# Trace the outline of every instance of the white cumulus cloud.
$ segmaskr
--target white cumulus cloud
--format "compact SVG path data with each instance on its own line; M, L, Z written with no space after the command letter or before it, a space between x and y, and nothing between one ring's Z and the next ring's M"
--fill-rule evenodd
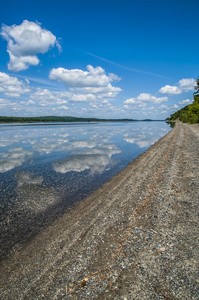
M50 72L49 77L52 81L53 80L61 82L70 87L107 87L111 81L119 80L119 78L117 75L111 74L106 75L104 69L98 66L99 67L94 68L93 66L89 65L87 67L87 71L85 71L78 69L74 69L70 70L62 68L61 67L56 69L54 67Z
M165 85L165 86L160 89L159 92L163 94L175 95L183 93L182 92L182 90L176 86Z
M10 101L9 100L0 98L0 108L2 108L10 106L14 106L15 104Z
M70 88L71 92L82 92L92 94L97 94L98 99L99 98L103 98L105 97L110 98L115 97L118 93L122 91L122 89L121 88L112 86L110 82L107 86L99 87L90 87L74 88Z
M88 102L103 101L107 98L114 98L118 93L122 91L122 88L112 86L111 82L121 80L118 76L112 73L106 74L104 69L99 66L94 68L93 66L89 65L87 67L87 72L80 69L74 69L70 70L62 68L53 69L50 71L49 78L56 81L61 82L69 88L69 92L62 92L59 97L67 96L68 101L75 102Z
M177 103L184 105L188 105L193 103L193 100L187 99L185 100L180 101Z
M79 102L87 102L96 101L96 96L92 94L73 94L69 99L70 101Z
M195 79L191 78L186 78L188 79L183 79L179 80L178 84L173 86L169 85L166 85L159 90L159 93L173 95L182 94L184 92L191 91L189 90L194 90L194 87L196 83Z
M19 98L21 94L24 94L29 92L30 90L26 81L18 80L18 78L14 77L2 72L0 72L0 92L4 94L6 96L12 98Z
M40 23L31 22L25 19L22 24L9 26L5 25L2 26L1 36L7 41L7 52L9 53L10 59L8 65L8 69L15 72L28 69L30 65L39 65L39 60L37 54L41 53L43 54L47 52L50 47L57 46L60 50L60 46L55 36L49 31L45 29L41 28Z
M66 104L69 102L67 101L74 102L89 102L96 101L97 99L95 95L91 94L79 94L75 93L58 91L58 92L47 90L49 89L45 89L37 88L36 92L32 93L30 96L31 99L35 101L35 100L39 102L40 105L45 106L51 104L55 105Z
M195 79L191 78L187 78L189 79L182 79L179 81L179 85L181 89L185 91L194 90L194 85L195 87L196 83Z
M131 98L124 101L125 104L141 104L143 102L148 102L157 103L155 104L167 101L169 99L166 97L156 97L148 93L141 93L138 97L134 98Z
M59 107L58 108L58 109L62 110L66 110L70 109L66 106L61 106Z
M39 103L39 105L43 106L54 105L67 104L66 96L67 97L69 97L70 93L66 93L50 91L51 90L45 89L37 88L36 92L32 93L30 96L31 100L40 102Z

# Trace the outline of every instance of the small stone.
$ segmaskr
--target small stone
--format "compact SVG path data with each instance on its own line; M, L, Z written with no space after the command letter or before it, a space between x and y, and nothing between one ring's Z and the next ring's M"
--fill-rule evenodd
M163 252L167 249L165 247L161 247L159 250L162 252Z
M86 281L84 280L82 280L80 284L81 286L82 287L86 286Z

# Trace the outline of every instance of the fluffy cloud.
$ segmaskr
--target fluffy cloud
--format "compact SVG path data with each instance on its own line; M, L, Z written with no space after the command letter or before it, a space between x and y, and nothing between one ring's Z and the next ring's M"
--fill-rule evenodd
M32 93L30 96L31 100L34 101L38 101L41 106L47 106L51 104L54 105L58 105L67 104L66 96L67 97L69 97L70 93L54 92L47 89L45 89L37 88L36 92Z
M49 48L56 45L60 50L60 46L55 37L51 32L45 29L42 29L39 23L30 22L25 19L22 24L17 26L17 25L8 26L3 24L1 33L2 37L8 42L7 47L8 54L9 52L10 60L8 64L8 69L15 72L28 69L30 65L39 65L39 60L37 54L41 53L43 54L47 52Z
M186 79L181 79L178 83L178 84L173 86L167 85L166 85L159 90L160 93L165 94L173 95L182 94L184 92L191 91L189 90L194 90L194 87L196 83L195 80L196 79L190 78Z
M160 89L159 92L163 94L175 95L183 93L182 92L182 90L176 86L165 85L165 86Z
M42 100L56 100L57 98L55 94L56 93L51 92L50 90L46 89L37 88L37 91L30 96L31 98L32 99L41 101Z
M9 107L7 106L12 106L15 104L10 101L5 99L0 98L0 108Z
M61 106L59 107L58 108L58 109L63 110L68 110L70 108L66 106Z
M21 94L28 93L30 90L27 85L28 84L26 81L26 83L21 80L21 81L19 80L15 77L7 75L6 73L0 72L0 92L5 93L3 94L11 98L19 98Z
M35 103L35 101L29 100L27 103L27 105L34 105Z
M61 82L69 87L69 92L64 92L60 93L59 97L66 97L68 101L75 102L88 102L103 101L107 98L114 98L118 93L122 91L122 88L112 86L111 82L121 80L117 75L110 73L105 75L105 70L99 66L95 68L89 64L87 67L87 72L79 69L74 69L70 70L62 68L53 69L50 71L49 78L56 81Z
M166 97L156 97L148 93L141 93L138 97L134 98L127 99L127 100L123 102L126 104L137 104L139 105L143 103L141 102L151 102L156 104L167 101L169 99Z
M193 100L186 99L186 100L179 101L178 103L184 105L188 105L193 103Z
M10 76L6 73L0 72L0 105L4 110L4 114L10 114L9 108L18 113L19 110L24 111L28 114L37 114L38 108L40 114L53 113L64 114L66 110L71 114L80 114L80 108L76 109L75 104L87 103L96 105L95 109L113 109L108 100L114 98L121 90L121 88L112 86L111 83L112 80L119 80L118 76L113 74L105 74L105 71L100 67L94 68L89 65L87 74L88 72L91 82L93 77L97 84L97 78L102 81L100 82L97 87L93 86L70 87L66 90L58 91L45 88L36 88L32 87L27 79L21 80L14 76ZM20 97L20 101L11 101L6 98L14 98L14 100ZM91 112L91 107L88 111L85 107L82 113ZM84 84L86 84L86 75L83 79ZM107 84L104 87L103 84Z
M90 94L96 94L98 98L102 98L106 97L107 98L111 98L115 97L118 93L122 91L122 89L118 87L116 87L112 86L110 83L106 86L100 87L91 87L75 88L71 88L70 91L73 92L82 92Z
M51 104L50 103L55 105L66 104L69 102L67 101L74 102L87 102L96 101L97 99L95 95L91 94L79 94L68 92L54 92L47 89L45 89L37 88L37 91L31 94L30 97L32 100L36 100L40 102L38 103L43 106L47 105Z
M111 74L106 75L104 69L100 67L98 67L94 68L93 66L89 65L87 67L87 71L85 71L78 69L74 69L70 70L62 68L52 69L50 72L49 77L51 80L55 80L61 82L70 87L107 87L111 81L119 80L119 78L117 75Z
M183 79L179 81L179 85L182 90L185 91L194 90L194 85L195 87L196 83L195 79L191 78L187 78L189 79Z
M69 99L70 101L79 102L85 102L96 101L96 96L92 94L73 94Z

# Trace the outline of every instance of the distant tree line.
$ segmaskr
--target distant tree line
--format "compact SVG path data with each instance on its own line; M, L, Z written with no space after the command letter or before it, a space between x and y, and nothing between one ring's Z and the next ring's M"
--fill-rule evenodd
M199 123L199 77L196 81L196 86L195 88L196 92L194 92L193 96L194 100L193 104L188 105L179 110L171 115L170 118L167 119L167 121L172 121L179 120L184 123L188 123L193 124Z
M31 117L14 117L4 116L0 116L0 123L42 123L61 122L108 122L129 121L137 121L133 119L107 119L89 118L82 118L67 116L59 117L61 116L51 116Z

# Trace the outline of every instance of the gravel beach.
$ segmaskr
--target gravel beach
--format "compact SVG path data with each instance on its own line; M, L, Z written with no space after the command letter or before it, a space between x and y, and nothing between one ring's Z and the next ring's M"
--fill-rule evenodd
M38 235L25 247L15 249L10 257L1 264L0 271L1 276L0 293L0 299L102 299L199 299L199 244L198 237L199 167L199 126L185 124L177 122L174 128L166 135L90 196L76 205Z

